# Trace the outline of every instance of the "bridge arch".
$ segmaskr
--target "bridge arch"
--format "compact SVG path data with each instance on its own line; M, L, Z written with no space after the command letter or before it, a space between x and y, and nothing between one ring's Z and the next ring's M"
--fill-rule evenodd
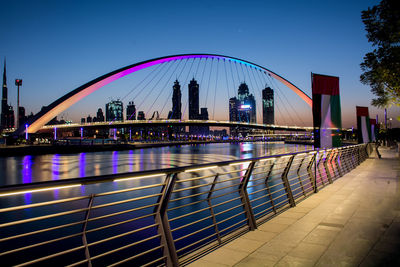
M183 54L167 56L152 59L133 64L116 70L101 76L75 89L56 100L48 106L44 108L31 119L28 123L28 133L35 133L50 120L65 110L69 107L100 88L116 80L134 72L159 64L170 61L194 58L209 58L227 60L247 65L251 67L267 73L279 81L292 90L298 95L311 107L312 105L312 100L309 96L296 86L281 76L266 68L248 61L233 57L215 54L208 54L200 53L198 54ZM25 131L25 126L21 126L16 130L15 134L20 135Z

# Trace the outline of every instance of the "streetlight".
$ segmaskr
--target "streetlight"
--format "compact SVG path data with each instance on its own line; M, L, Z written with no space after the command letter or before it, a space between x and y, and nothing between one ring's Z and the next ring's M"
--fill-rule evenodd
M17 129L19 126L19 87L22 86L22 79L15 79L15 85L16 85L18 89L16 90L18 91L17 96L17 112L16 127Z

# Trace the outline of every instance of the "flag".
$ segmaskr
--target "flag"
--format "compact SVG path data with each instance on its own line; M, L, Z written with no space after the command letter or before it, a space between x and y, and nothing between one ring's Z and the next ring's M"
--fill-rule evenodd
M376 121L375 119L370 119L371 133L371 141L374 142L376 141L377 132L377 128Z
M356 106L357 119L358 139L358 143L366 143L371 142L371 130L369 114L368 107L366 107Z
M342 127L341 120L341 110L339 88L339 77L316 74L312 73L312 88L313 110L314 141L314 147L328 148L331 147L337 147L341 146L341 142L340 131Z

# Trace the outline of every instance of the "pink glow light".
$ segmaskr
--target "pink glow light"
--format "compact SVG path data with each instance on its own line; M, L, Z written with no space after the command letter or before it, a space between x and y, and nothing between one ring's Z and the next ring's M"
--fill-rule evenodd
M288 87L301 97L311 108L312 106L312 101L310 97L290 82L271 71L267 69L252 63L235 58L220 55L204 54L187 54L185 55L179 55L160 58L141 63L136 64L132 67L121 71L111 75L87 87L63 101L63 102L59 104L32 123L28 128L28 133L35 133L50 120L77 102L104 86L118 79L135 72L155 65L170 61L194 58L206 58L225 59L243 64L265 71Z

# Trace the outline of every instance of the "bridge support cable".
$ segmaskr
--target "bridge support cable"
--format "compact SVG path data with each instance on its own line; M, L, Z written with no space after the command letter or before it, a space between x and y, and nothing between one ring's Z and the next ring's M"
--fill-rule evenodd
M275 97L274 95L274 111L278 111L277 112L279 116L276 116L275 114L275 124L280 124L287 125L286 118L285 120L284 114L281 110L279 103L278 105ZM264 80L264 84L269 84L264 76L265 75L269 75L261 71L258 73L258 77L259 75L261 81L262 81ZM277 122L280 121L281 121L281 123ZM279 121L278 119L279 117ZM271 86L272 88L272 85Z
M237 64L239 64L241 63L237 63L235 60L234 64L236 71L236 72L238 79L239 82L237 83L239 84L244 81L240 78L240 77L238 69Z
M157 82L149 92L150 93L155 91L155 89L164 77L169 71L170 70L172 65L170 63L166 71L160 78ZM159 92L157 95L157 96L150 107L148 108L147 113L148 114L150 114L153 107L155 103L163 92L165 90L161 90L166 87L164 86Z
M302 124L303 127L305 125L303 120L302 119L298 114L298 113L290 102L287 98L285 93L281 90L279 85L278 85L274 79L270 79L272 80L272 83L274 83L274 87L275 87L280 91L282 92L282 95L289 107L290 107L297 118Z
M179 64L177 64L175 65L177 65L173 71L172 71L170 76L168 80L166 82L164 86L161 91L165 91L163 90L168 86L168 84L172 83L172 78L175 73L176 75L176 72L178 68ZM164 90L167 91L167 92L169 91L168 97L165 100L161 110L160 113L160 116L162 116L161 114L162 114L166 105L170 100L171 98L172 93L173 95L173 90ZM168 111L167 114L166 118L168 119ZM180 63L182 61L178 62Z
M231 90L229 88L230 86L228 82L228 77L226 67L226 61L227 60L223 59L223 64L225 75L226 84L225 86L227 90L227 96L229 100L231 96L231 95L229 91Z
M219 59L217 59L216 77L215 87L214 92L213 110L213 120L215 120L215 108L216 94L218 86L218 81L219 71L219 67L218 62L219 64Z
M125 99L132 93L137 89L140 88L141 84L156 71L162 66L162 64L158 64L160 65L155 66L141 81L134 86L133 87L122 99L123 100Z
M291 121L292 125L296 125L296 123L292 116L291 115L287 107L282 99L280 95L283 94L280 89L280 88L274 86L277 85L273 83L273 79L267 75L266 75L267 77L270 81L271 87L275 89L274 91L276 96L277 96L279 101L281 105L284 109L286 113L285 113Z
M194 57L193 60L191 64L188 73L187 71L186 79L185 79L183 84L185 85L189 83L190 78L188 77L190 77L190 73L195 59ZM183 106L185 106L184 111L182 113L182 117L184 117L184 115L188 106L188 97L185 97L186 101L185 100L186 104ZM186 92L186 90L183 90L183 92ZM184 96L184 94L181 95Z
M144 103L148 100L149 100L149 96L153 93L154 93L155 89L168 72L171 68L172 65L170 63L168 67L165 71L160 77L150 90L147 91L149 91L145 97L142 101L138 106L138 110L140 108L144 109L143 104ZM148 109L147 112L147 114L150 114L150 109ZM158 98L159 94L157 97Z
M201 75L200 84L203 84L204 80L204 76L206 67L207 65L207 59L208 61L207 57L204 64L203 70ZM206 104L206 102L204 102L204 107Z
M140 95L142 95L140 94L146 91L144 89L148 87L156 78L161 72L162 71L166 68L164 67L167 66L163 63L162 63L160 68L156 74L152 77L150 81L149 80L143 88L142 86L143 90L141 90L137 93L133 99L137 100L139 96ZM138 110L139 108L139 106L141 105L137 105Z
M232 65L234 64L229 64L231 72L232 79L233 83L234 87L233 85L234 92L234 96L238 97L237 96L239 95L237 95L237 91L235 87L236 82L235 81L233 71ZM239 80L237 84L240 84L240 80Z
M164 109L164 108L166 104L169 100L172 93L172 91L170 90L165 90L165 89L171 82L172 77L175 73L178 66L178 64L175 65L177 65L173 71L171 73L169 77L164 84L164 86L158 91L160 91L156 99L154 100L147 113L151 112L151 110L158 99L163 92L167 92L170 91L170 92L167 98L165 99L164 104L162 109ZM167 71L168 74L168 72L171 66L170 66ZM161 117L162 112L161 110L160 115Z
M246 65L245 67L247 72L248 77L250 81L250 83L253 88L254 95L256 100L260 100L258 103L257 107L259 116L261 119L261 123L263 123L263 118L262 107L262 94L260 90L262 89L262 88L258 86L258 84L255 79L254 79L252 79L252 75L250 75L250 71L253 75L253 78L254 78L254 71L257 71L255 70L249 70L250 67ZM257 97L256 91L256 89L259 94L259 97ZM254 80L254 84L253 82Z
M212 57L211 62L211 66L210 68L208 80L206 93L205 102L205 107L207 104L208 96L210 87L212 72L214 63L214 59Z

